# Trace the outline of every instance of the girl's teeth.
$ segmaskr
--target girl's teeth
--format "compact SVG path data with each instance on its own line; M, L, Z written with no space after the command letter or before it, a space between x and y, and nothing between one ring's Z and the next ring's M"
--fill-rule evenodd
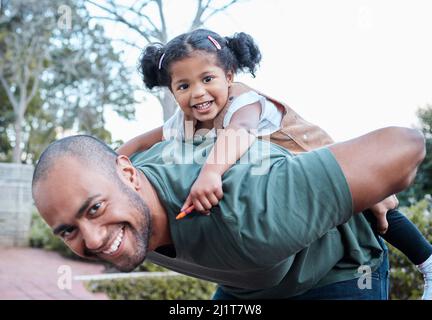
M196 108L200 110L207 108L209 105L210 107L211 102L206 102L204 103L195 105Z

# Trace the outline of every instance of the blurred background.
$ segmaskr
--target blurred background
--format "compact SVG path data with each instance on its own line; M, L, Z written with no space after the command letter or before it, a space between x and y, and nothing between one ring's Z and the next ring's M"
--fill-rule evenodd
M248 32L259 45L263 59L255 78L239 74L236 79L285 102L307 120L321 126L337 141L348 139L381 127L395 125L419 128L426 134L428 154L412 187L398 195L403 210L419 227L426 236L431 237L431 218L432 163L431 159L432 121L432 2L425 0L345 1L230 0L0 0L0 299L207 299L215 285L176 275L148 263L137 270L136 277L122 278L105 266L72 259L72 255L59 240L51 236L48 228L35 212L31 199L30 184L33 166L46 146L58 138L79 133L91 134L105 141L114 148L134 136L159 126L172 115L177 107L170 93L164 90L146 91L137 71L138 59L144 47L151 42L165 43L178 34L201 27L208 28L224 36L230 36L237 32ZM398 250L391 249L392 277L391 295L393 299L416 299L422 295L422 277ZM74 289L60 285L59 278L68 275L58 268L63 265L71 266Z

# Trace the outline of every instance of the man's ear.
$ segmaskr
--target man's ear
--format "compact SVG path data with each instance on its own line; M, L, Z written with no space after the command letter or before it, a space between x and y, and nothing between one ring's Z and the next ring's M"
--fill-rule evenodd
M123 155L119 155L116 160L117 166L118 171L119 169L119 173L123 179L126 183L127 184L131 184L136 190L140 190L140 185L138 172L137 170L132 164L130 160L127 156Z

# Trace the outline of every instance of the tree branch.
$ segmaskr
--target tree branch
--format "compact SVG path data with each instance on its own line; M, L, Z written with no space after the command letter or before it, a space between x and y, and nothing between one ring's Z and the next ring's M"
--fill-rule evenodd
M145 7L150 3L152 2L150 1L146 1L148 2L144 2L138 10L138 11L135 12L140 13L144 8ZM137 0L138 3L139 0Z
M232 0L227 4L217 9L214 9L202 22L203 24L207 21L213 16L218 13L225 10L229 7L239 1L237 0Z
M20 82L18 85L19 85L19 95L18 112L16 112L16 115L21 118L23 115L27 106L26 104L27 96L27 83Z
M114 11L111 9L101 5L91 0L86 0L90 3L114 16L116 19L110 18L112 19L107 18L109 17L103 18L106 19L122 23L124 24L131 29L137 32L142 36L149 42L151 42L151 40L146 32L142 31L137 25L132 24L128 21L116 11ZM141 16L148 20L149 20L149 18L144 16ZM103 17L99 17L100 20ZM150 22L153 26L152 22Z
M34 80L32 86L31 91L28 97L27 98L26 102L26 106L29 104L34 97L36 93L39 86L40 77L34 77Z
M136 44L126 40L122 39L112 39L112 41L122 42L123 43L132 47L137 48L137 49L142 50L142 47L141 47Z
M198 0L197 3L197 8L195 16L192 22L191 26L189 30L191 31L197 28L203 24L203 23L201 20L201 18L204 13L208 8L212 0L208 0L206 4L205 5L201 4L203 3L203 0Z
M87 0L87 2L107 12L115 16L117 15L117 12L115 12L110 9L99 4L94 1L90 0Z
M159 12L159 16L161 20L161 29L159 32L159 38L162 43L167 43L167 28L163 10L163 4L161 0L156 0L158 6Z
M18 111L18 103L16 99L10 89L10 87L3 75L3 73L0 73L0 82L1 82L4 89L13 108L15 113Z

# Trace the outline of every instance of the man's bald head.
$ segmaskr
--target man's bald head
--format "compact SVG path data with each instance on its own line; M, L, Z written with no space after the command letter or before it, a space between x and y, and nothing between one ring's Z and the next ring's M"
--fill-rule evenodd
M32 183L33 194L34 196L34 189L39 182L45 180L49 175L55 165L62 157L71 157L76 159L86 168L90 170L97 170L109 177L116 178L114 181L118 180L118 177L116 173L116 163L117 153L102 141L94 137L86 135L77 135L64 138L56 141L49 145L46 150L42 153L34 171Z

